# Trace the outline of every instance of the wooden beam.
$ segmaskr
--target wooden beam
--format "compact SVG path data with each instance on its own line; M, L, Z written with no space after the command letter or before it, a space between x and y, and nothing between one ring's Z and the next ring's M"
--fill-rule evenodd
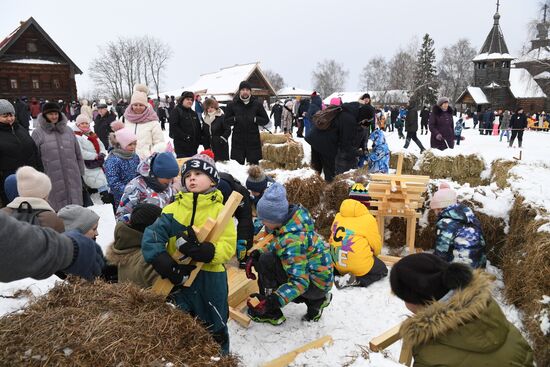
M244 327L247 328L249 327L251 320L249 316L247 315L238 310L231 306L229 306L229 316L234 320Z
M402 324L398 324L380 335L374 338L369 342L369 346L371 350L375 352L379 352L384 349L385 349L396 342L401 339L399 332L401 325Z
M404 156L403 158L403 153L398 153L398 157L396 173L397 175L401 175L402 171Z
M292 363L297 356L301 353L308 351L308 350L322 347L326 344L332 344L332 337L327 335L296 349L273 360L262 365L264 367L285 367Z
M391 266L401 259L401 257L386 255L378 255L377 257L385 263L386 265Z
M266 246L273 240L274 236L273 234L269 234L263 238L252 246L247 252L247 253L249 256L251 252L257 249L262 248Z

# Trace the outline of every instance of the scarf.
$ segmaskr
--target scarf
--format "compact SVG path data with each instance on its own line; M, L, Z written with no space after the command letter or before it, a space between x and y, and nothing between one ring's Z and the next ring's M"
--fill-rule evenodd
M144 180L148 187L152 188L155 192L160 193L164 191L168 188L169 184L161 184L156 177L152 176L141 176Z
M79 131L75 131L75 134L81 136L86 136L88 140L92 143L97 154L101 153L100 152L100 148L98 140L98 136L93 132L89 131L87 132Z
M217 111L214 112L205 114L203 119L206 124L210 126L217 116L218 116Z
M128 151L120 148L115 148L110 152L113 154L117 157L127 160L131 159L134 155L136 153Z
M250 95L247 99L243 99L243 98L239 96L239 97L244 104L246 105L250 102L251 98Z
M136 114L132 109L131 104L127 107L124 113L124 119L132 123L138 124L151 121L157 121L158 117L156 113L148 103L145 111L140 114Z

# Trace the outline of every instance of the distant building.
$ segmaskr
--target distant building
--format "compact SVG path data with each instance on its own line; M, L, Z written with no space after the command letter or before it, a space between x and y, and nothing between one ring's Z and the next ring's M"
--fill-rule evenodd
M455 102L476 111L481 111L487 108L496 109L507 109L514 110L521 106L529 113L533 113L550 109L549 101L547 97L550 92L550 53L548 35L548 25L545 14L543 22L538 26L539 30L538 40L532 41L532 49L525 55L519 58L513 57L509 52L499 24L500 17L497 4L497 11L493 17L494 23L478 55L472 60L474 64L474 85L467 87Z
M341 98L342 102L346 103L349 102L356 102L365 93L370 93L372 104L378 107L381 107L389 105L396 106L407 106L409 102L409 96L407 90L388 90L386 91L371 91L349 92L335 92L325 98L323 101L327 106L332 98Z
M29 98L33 97L56 101L60 99L67 101L77 100L77 90L75 80L75 74L82 74L82 72L76 65L50 37L34 18L30 17L27 21L21 22L20 26L0 42L0 98L11 100L25 96Z

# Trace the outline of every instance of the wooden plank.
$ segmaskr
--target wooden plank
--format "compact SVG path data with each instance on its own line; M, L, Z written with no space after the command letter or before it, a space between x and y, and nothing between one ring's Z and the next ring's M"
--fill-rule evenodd
M382 174L378 173L376 174L371 174L370 176L371 180L376 181L385 181L392 180L410 182L425 183L427 184L431 178L429 176L415 175L402 175Z
M413 356L412 353L412 349L407 343L403 343L401 350L399 359L399 363L403 364L410 367L412 363Z
M387 265L389 266L393 266L395 263L401 259L401 257L386 255L378 255L377 257L381 260Z
M230 306L229 307L229 316L243 327L248 328L250 324L251 320L247 315L234 308Z
M257 249L262 248L266 246L273 240L274 236L273 234L269 234L263 238L258 242L253 245L247 252L248 255L253 251Z
M309 350L322 347L326 344L332 344L333 341L331 336L327 335L296 349L273 360L262 365L264 367L285 367L292 363L299 354Z
M376 352L380 352L381 350L385 349L396 342L401 339L399 332L401 325L402 324L398 324L385 332L374 338L369 342L369 346L372 351Z
M232 218L235 211L241 202L243 197L239 192L233 191L229 198L227 200L223 208L218 215L216 222L213 229L209 232L206 238L202 240L197 237L200 242L207 241L214 243L221 235ZM195 269L193 270L188 279L183 285L187 287L191 286L202 267L203 263L198 262Z
M248 301L252 307L255 307L261 302L255 297L251 298Z
M403 158L403 153L398 153L398 157L396 173L397 175L401 175L402 171L404 156Z
M409 236L407 240L409 248L409 254L411 254L415 253L415 245L416 225L416 218L414 217L408 217L407 220L407 224L408 230Z

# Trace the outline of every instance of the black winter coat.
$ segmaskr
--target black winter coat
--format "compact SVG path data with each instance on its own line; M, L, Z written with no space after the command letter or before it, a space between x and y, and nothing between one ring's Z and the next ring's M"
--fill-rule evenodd
M421 125L423 126L427 126L430 114L429 110L427 108L423 108L421 112L420 111Z
M346 103L342 106L343 108L334 121L337 129L338 134L337 153L335 162L336 170L336 175L347 171L351 169L357 168L358 158L359 154L358 153L363 135L363 128L359 123L360 119L359 114L362 107L358 102L354 102L350 103Z
M15 107L15 115L18 122L22 127L28 130L29 129L30 111L29 106L25 102L18 100L15 104L14 109Z
M283 109L282 105L281 105L277 103L271 108L270 119L273 115L274 117L275 126L280 126L281 124L281 120Z
M29 134L27 129L19 125L16 121L11 125L0 123L0 200L6 205L6 198L4 192L4 181L10 175L16 172L17 169L23 166L31 166L40 171L43 171L43 167L39 152L32 137Z
M527 126L527 118L525 114L524 113L520 114L516 113L511 116L510 123L510 128L515 129L525 129Z
M311 102L308 109L306 117L311 120L313 115L317 112L321 110L322 106L322 101L320 97L321 96L316 95L311 98Z
M243 195L243 199L235 211L234 216L237 220L237 239L243 239L247 241L247 248L253 245L254 229L252 217L252 204L249 191L236 179L231 174L223 172L219 172L220 179L224 179L231 187L232 191L236 191ZM227 199L224 197L224 205Z
M418 128L418 115L417 110L414 106L409 106L408 108L408 112L405 121L405 131L408 132L417 132Z
M199 146L203 142L202 133L202 127L196 112L189 108L185 108L182 104L178 104L171 112L169 118L169 126L170 128L169 135L174 141L174 148L178 158L190 157L196 154Z
M258 127L268 124L269 118L262 104L252 95L248 104L244 104L237 94L232 102L227 107L225 118L228 123L233 126L232 135L232 141L231 158L242 164L246 161L252 164L257 164L262 157L260 136Z
M359 111L357 119L358 122L363 122L364 127L365 126L370 126L368 127L374 126L375 120L375 110L373 106L369 103L369 104L360 105ZM366 123L362 121L367 120Z
M448 107L447 111L443 111L438 105L434 105L429 120L429 128L431 133L430 142L432 147L441 150L447 149L447 145L450 148L454 148L455 137L454 130L453 111L451 107ZM442 140L437 139L438 134L441 134Z
M202 125L202 137L203 141L202 144L205 149L212 149L215 157L215 161L224 161L229 160L229 153L228 140L231 133L231 127L225 121L224 115L220 110L220 115L216 116L209 126L205 121Z
M112 131L111 127L111 123L116 120L116 116L113 112L108 112L103 118L99 113L94 120L94 131L102 142L106 148L109 147L109 135Z

